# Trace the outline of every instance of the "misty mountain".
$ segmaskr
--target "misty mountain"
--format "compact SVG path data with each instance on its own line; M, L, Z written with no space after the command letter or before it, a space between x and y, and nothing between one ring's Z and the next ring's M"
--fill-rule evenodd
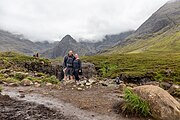
M111 35L106 35L104 39L102 41L94 42L90 42L84 41L78 42L69 35L67 35L63 38L62 39L53 49L48 50L43 53L42 52L42 56L50 58L62 57L66 55L67 54L69 50L73 50L76 54L77 53L82 56L87 55L92 55L97 53L101 51L112 47L118 42L124 39L133 33L135 31L127 31L129 32L124 32L119 34Z
M33 42L27 39L26 39L21 35L12 34L12 33L2 30L0 30L0 51L11 51L23 53L29 55L31 55L37 52L41 52L47 49L49 49L53 47L55 45L48 42Z
M179 24L180 22L180 0L176 0L175 2L169 2L164 5L158 10L146 21L137 29L135 33L137 33L134 35L144 36L148 34L150 35L155 33L158 32L164 32L169 29Z
M68 52L68 51L73 50L74 52L79 54L80 55L85 55L89 53L91 53L92 50L83 44L82 44L79 42L78 42L69 35L65 35L67 36L63 37L61 41L53 48L48 50L43 53L42 52L42 56L50 58L64 57Z
M173 2L169 2L164 5L158 10L148 19L135 31L135 33L129 36L125 39L117 44L114 48L110 49L104 53L110 53L108 54L115 53L137 53L147 51L167 51L176 52L180 51L180 25L180 0L177 0Z

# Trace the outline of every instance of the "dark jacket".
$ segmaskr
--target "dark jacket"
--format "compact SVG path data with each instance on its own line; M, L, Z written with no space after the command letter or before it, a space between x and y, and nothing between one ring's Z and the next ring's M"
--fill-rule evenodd
M82 69L81 60L79 59L75 59L73 62L73 69L80 69L78 70Z
M72 67L73 67L73 63L75 59L75 57L73 55L71 56L68 55L64 57L63 68Z

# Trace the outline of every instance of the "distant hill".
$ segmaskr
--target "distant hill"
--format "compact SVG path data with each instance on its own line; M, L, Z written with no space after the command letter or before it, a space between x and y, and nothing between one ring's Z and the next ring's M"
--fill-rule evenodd
M78 42L69 35L67 35L53 48L48 50L41 54L45 57L52 58L63 57L69 52L67 51L73 50L74 52L79 54L80 55L84 55L90 52L86 46Z
M55 45L48 42L33 42L29 40L24 38L23 36L14 34L11 33L3 30L0 30L0 51L11 51L23 53L29 55L31 55L35 53L36 52L41 52L48 49L52 48Z
M147 20L136 30L134 34L131 35L121 42L119 43L114 47L105 52L104 54L109 53L107 54L116 53L136 53L148 51L152 51L155 52L159 51L174 52L180 52L180 0L177 0L173 2L169 2L164 5L158 10Z
M106 35L104 39L102 41L94 42L90 42L84 41L78 42L69 35L67 35L63 38L62 39L54 48L48 50L43 53L42 52L42 56L50 58L54 58L61 57L65 56L68 52L69 50L73 50L76 54L77 53L82 56L87 55L93 55L99 52L100 51L113 47L116 43L124 39L133 33L135 31L130 31L122 33L115 35Z

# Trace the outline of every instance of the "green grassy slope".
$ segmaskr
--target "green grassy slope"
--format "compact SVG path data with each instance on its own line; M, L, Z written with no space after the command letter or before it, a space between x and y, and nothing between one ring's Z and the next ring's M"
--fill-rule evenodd
M180 84L180 53L164 53L158 54L160 53L155 53L143 52L145 53L123 54L101 55L85 57L82 58L84 61L91 62L95 64L99 74L103 77L115 78L115 77L120 75L121 74L132 77L138 77L149 76L158 81L170 81L175 83Z
M167 31L161 34L159 33L154 34L153 37L150 37L146 39L138 39L132 38L131 37L131 41L134 39L135 39L134 42L132 42L130 44L123 46L118 46L111 49L107 52L102 54L122 53L134 53L149 52L176 52L176 53L180 52L180 26L177 26L177 27L170 29Z

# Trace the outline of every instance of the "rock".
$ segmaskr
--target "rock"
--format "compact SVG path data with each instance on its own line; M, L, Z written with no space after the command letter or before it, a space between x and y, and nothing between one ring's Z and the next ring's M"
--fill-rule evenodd
M172 85L170 83L166 82L161 82L160 85L160 87L164 89L164 90L168 90Z
M15 87L19 86L18 85L17 83L9 83L8 86Z
M20 98L24 98L25 96L25 94L20 94L19 96Z
M137 95L141 97L141 98L149 103L152 114L153 117L160 120L179 120L180 116L180 103L173 98L168 92L159 87L151 85L146 85L142 86L136 87L132 89Z
M5 73L4 76L6 78L10 77L9 76L9 75Z
M78 91L82 91L84 89L79 87L77 89Z
M91 86L93 84L91 83L86 83L86 86Z
M1 71L0 69L0 73L4 74L5 73L10 73L12 71L9 69L2 69Z
M178 97L180 97L180 86L178 85L173 84L168 91L171 95Z
M146 82L145 85L150 85L159 86L159 82L155 81L149 81L151 82Z
M52 86L52 83L46 83L46 86Z
M95 74L96 76L96 72L95 65L91 63L82 63L82 68L83 76L87 78L90 78L94 76Z
M120 84L119 86L119 90L122 91L124 91L125 87L126 89L126 84Z
M35 87L40 87L42 85L37 82L36 82L34 83Z
M103 86L108 86L108 83L105 81L99 81L99 85L100 84Z
M139 86L136 84L130 83L128 84L126 85L133 88Z
M24 79L21 81L21 85L26 86L34 85L33 84L33 82L28 79Z
M81 85L84 85L88 82L85 80L81 81L80 82Z
M96 80L95 80L91 78L87 81L92 84L96 83Z

